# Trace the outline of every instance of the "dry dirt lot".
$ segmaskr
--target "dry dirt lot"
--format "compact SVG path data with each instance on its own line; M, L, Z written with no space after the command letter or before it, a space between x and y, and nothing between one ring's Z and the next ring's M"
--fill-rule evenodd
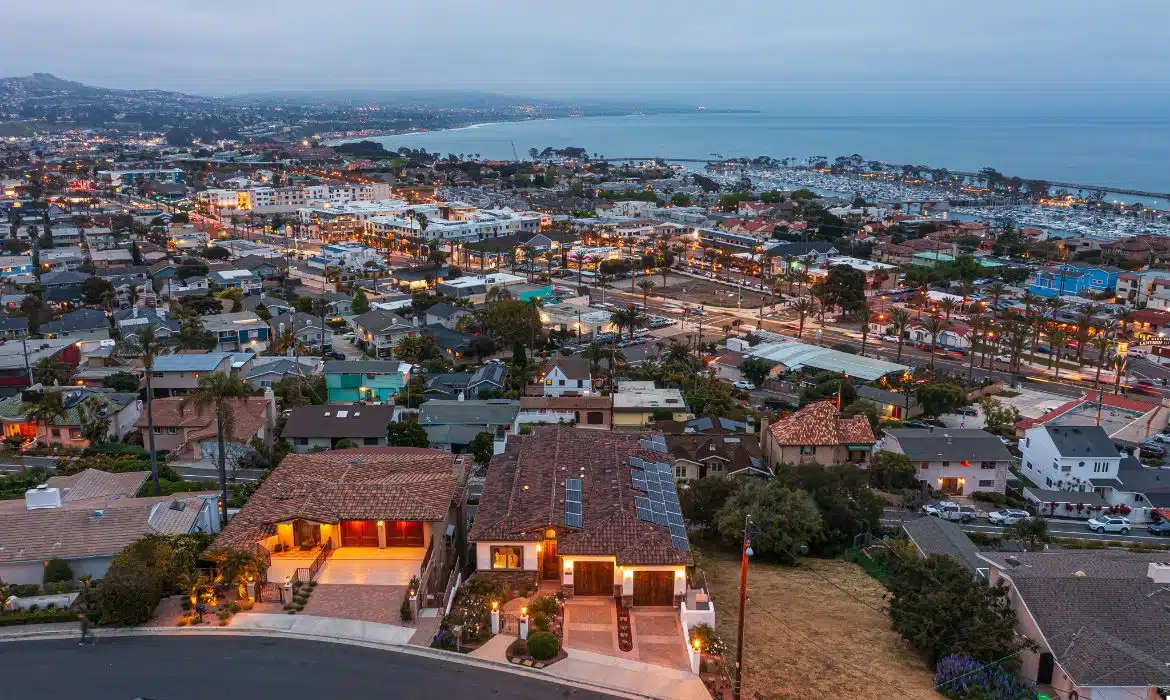
M745 636L745 699L913 698L935 700L944 697L933 689L933 674L924 661L892 631L883 604L884 588L853 563L837 560L806 559L794 569L754 561L750 564ZM738 609L739 558L725 552L718 552L709 544L703 548L702 565L715 604L718 631L728 645L730 661L733 665Z
M690 304L713 304L726 307L736 307L739 288L710 280L694 278L689 276L667 273L667 287L662 286L662 275L655 275L651 278L657 286L649 292L655 296L666 297L686 302ZM744 289L742 308L757 308L768 300L764 295Z

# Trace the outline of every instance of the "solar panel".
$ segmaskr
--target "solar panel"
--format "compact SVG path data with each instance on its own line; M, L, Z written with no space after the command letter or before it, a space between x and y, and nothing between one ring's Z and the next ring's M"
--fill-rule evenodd
M567 526L576 527L581 527L582 523L582 516L579 514L569 514L567 513L565 517L565 522ZM673 537L672 542L673 544Z
M631 466L639 469L644 468L646 463L640 458L636 457L631 457L630 462Z
M685 538L671 536L671 543L674 548L684 551L689 551L689 541Z
M685 526L678 524L671 523L669 526L670 533L672 537L680 537L685 539L687 536Z
M661 501L651 499L651 508L654 513L660 513L665 515L666 511L665 504Z
M567 501L565 510L567 514L581 515L582 511L582 505L580 501Z
M673 477L673 470L669 464L659 462L654 464L659 474L665 475L669 477Z
M644 492L647 491L647 484L645 479L641 478L637 475L632 473L632 479L631 477L632 487Z
M641 508L650 509L651 505L649 498L644 497L635 497L634 500L636 508Z
M667 523L666 515L663 513L654 512L652 516L654 524L662 525L666 525Z
M582 479L566 479L566 491L575 491L580 493L582 488Z
M667 514L668 524L682 527L686 525L684 525L684 521L681 514L673 512L668 511Z

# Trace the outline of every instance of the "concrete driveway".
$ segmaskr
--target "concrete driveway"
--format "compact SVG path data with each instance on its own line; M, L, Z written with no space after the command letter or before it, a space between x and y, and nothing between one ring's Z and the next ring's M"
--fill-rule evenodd
M364 355L363 351L354 343L342 337L344 333L335 333L332 337L332 343L334 351L345 355L347 360L358 360L363 359Z

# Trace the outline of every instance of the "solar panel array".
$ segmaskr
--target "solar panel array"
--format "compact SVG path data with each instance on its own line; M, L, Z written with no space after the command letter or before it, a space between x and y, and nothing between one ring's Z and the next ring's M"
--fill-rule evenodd
M640 446L645 449L665 454L669 451L666 444L664 435L660 434L653 434L650 440L639 440Z
M667 526L670 531L672 546L684 551L689 549L689 542L679 503L672 470L669 464L659 462L653 463L636 458L631 458L631 480L633 488L648 494L634 498L637 519Z
M565 525L573 527L582 527L582 479L567 479L565 487L566 491L565 504Z

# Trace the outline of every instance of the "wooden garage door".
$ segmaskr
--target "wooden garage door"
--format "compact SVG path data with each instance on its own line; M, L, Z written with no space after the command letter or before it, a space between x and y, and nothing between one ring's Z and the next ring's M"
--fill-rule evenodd
M573 595L601 595L612 596L614 589L614 575L612 562L591 561L576 561L573 566L574 584Z
M378 547L378 540L377 525L375 521L365 520L342 520L341 525L341 540L343 546L355 546Z
M674 606L674 582L675 574L671 571L635 571L633 575L633 604L637 606Z
M385 521L386 545L390 547L421 547L424 543L424 531L422 522L408 521Z

